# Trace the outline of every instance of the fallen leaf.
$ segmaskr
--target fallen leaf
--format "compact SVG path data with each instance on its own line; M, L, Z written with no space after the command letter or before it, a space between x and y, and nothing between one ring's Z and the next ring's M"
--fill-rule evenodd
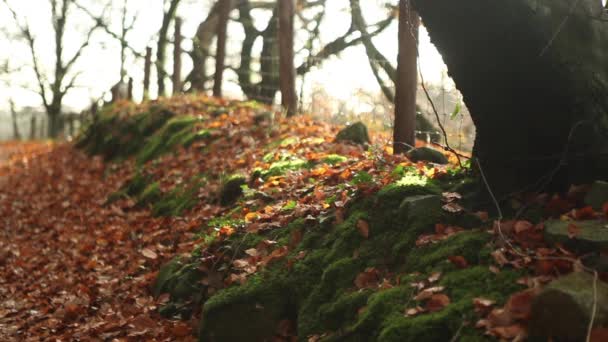
M357 222L356 226L361 236L365 237L363 238L368 238L369 236L369 228L370 230L369 224L367 221L360 219Z
M435 294L427 301L425 306L428 311L431 312L437 312L442 310L447 306L450 304L450 299L447 295L443 294Z
M469 265L465 258L462 256L450 256L449 255L448 260L458 268L463 269L468 267Z
M158 256L157 253L156 253L150 249L146 248L145 248L141 250L141 254L145 257L151 259L157 259Z
M580 228L573 223L569 223L567 229L569 238L572 239L576 237L580 234L581 230L581 228Z
M420 301L425 300L430 298L435 294L441 292L445 289L443 286L435 286L437 287L433 287L425 289L418 294L414 297L414 300Z

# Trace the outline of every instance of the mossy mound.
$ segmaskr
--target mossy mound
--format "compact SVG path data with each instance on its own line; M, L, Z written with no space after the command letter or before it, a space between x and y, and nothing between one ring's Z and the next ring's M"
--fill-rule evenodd
M181 116L170 119L160 131L149 138L137 157L138 163L143 163L156 158L163 154L172 150L177 146L189 147L194 141L204 139L210 136L209 130L197 130L195 124L201 119L191 116Z
M275 232L255 234L235 234L228 239L229 262L243 257L245 251L269 239L275 240L275 249L290 247L286 258L277 260L249 277L242 285L235 284L210 295L203 288L195 294L206 293L206 298L196 298L203 304L200 341L263 341L275 335L288 320L300 340L305 341L312 336L323 341L425 341L449 340L458 332L471 340L485 341L484 333L469 327L462 328L463 321L474 320L473 297L484 296L503 304L509 294L521 288L515 281L522 273L508 270L495 274L489 271L491 235L482 229L464 231L435 244L415 246L419 235L433 233L435 223L447 220L450 215L441 209L441 188L438 183L407 172L402 178L370 197L362 197L352 202L342 223L326 217L318 220L300 219ZM421 304L412 299L417 294L409 283L426 279L432 272L443 272L438 284L445 287L451 303L441 311L409 317L404 314L407 309ZM383 288L378 285L367 287L357 283L358 276L369 271L378 275L378 284L384 279L393 285ZM177 283L165 282L164 291L171 293L178 303L185 300L176 291ZM448 260L453 256L463 256L469 267L461 269ZM295 245L290 241L295 231L302 241ZM365 221L369 229L365 234L359 227ZM239 321L239 329L234 329L234 321ZM231 268L230 263L216 268Z
M229 177L224 181L219 197L220 204L223 206L226 206L234 203L243 193L242 186L245 185L247 180L246 177L240 174L236 174Z
M146 139L164 126L176 114L160 106L151 106L148 111L129 116L124 117L119 114L112 111L112 107L110 107L100 114L97 120L90 123L77 140L76 147L84 149L88 154L101 155L107 160L125 158L138 153L144 145Z
M339 132L336 137L336 141L349 142L362 145L366 145L371 143L368 132L367 127L361 122L356 122L346 127Z

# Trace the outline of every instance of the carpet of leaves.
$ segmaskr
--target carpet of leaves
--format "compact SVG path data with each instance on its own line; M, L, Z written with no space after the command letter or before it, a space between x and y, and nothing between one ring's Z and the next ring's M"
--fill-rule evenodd
M149 292L160 265L176 255L188 253L201 244L201 228L207 235L215 233L220 242L238 230L253 233L279 228L297 217L316 219L329 209L335 210L338 221L351 198L348 189L337 187L364 173L373 179L355 187L357 192L372 193L395 180L390 172L398 165L414 167L430 178L440 178L446 174L447 168L412 163L403 156L392 156L390 148L379 145L367 151L357 146L333 142L337 127L317 122L306 116L254 125L254 113L251 108L235 106L225 100L184 97L162 103L176 113L209 117L199 125L213 130L213 142L196 142L190 149L168 154L146 164L145 168L166 192L203 173L207 180L198 192L198 204L178 217L153 217L148 208L138 208L132 200L126 198L107 206L106 201L109 194L119 189L135 172L134 160L108 164L98 157L89 157L68 143L7 143L0 146L0 304L0 340L79 340L158 341L191 340L199 318L195 316L188 322L160 318L157 309L168 299L164 296L155 299ZM489 299L476 298L474 303L481 315L477 327L496 337L509 340L523 339L531 301L542 286L560 275L576 269L578 257L562 248L546 245L542 238L543 226L522 220L498 222L489 232L497 237L492 272L500 272L501 267L528 268L535 275L521 280L529 289L513 295L504 307L499 308ZM270 154L273 162L289 155L319 162L333 153L349 157L348 162L332 165L320 163L312 169L305 169L257 181L249 185L265 197L249 199L235 215L244 224L213 227L208 224L211 219L227 214L232 209L219 206L217 196L225 176L236 173L251 174L252 169L269 167L262 157ZM247 258L234 260L212 249L205 252L211 262L221 259L233 264L220 280L205 279L217 289L235 282L241 282L271 259L285 257L288 246L276 250L270 240L266 246L246 251ZM422 305L403 311L408 316L439 311L450 304L450 298L435 284L442 274L431 274L426 281L411 285L417 290L414 299ZM540 203L549 211L548 216L562 215L565 219L582 219L580 210L576 211L577 198L541 197L523 199L524 204ZM354 287L384 289L393 286L377 269L369 268L354 280ZM420 236L416 245L438 242L461 232L461 228L438 224L435 234ZM458 193L444 195L445 211L460 211ZM231 107L230 112L214 117L205 112L208 105ZM366 238L371 229L365 220L356 224L360 234ZM459 268L469 267L463 257L456 255L448 259ZM134 112L133 106L125 104L118 110ZM586 215L601 216L606 214L587 210ZM272 205L262 205L269 194L272 198ZM292 243L297 244L301 236L292 236ZM486 221L488 213L477 213Z

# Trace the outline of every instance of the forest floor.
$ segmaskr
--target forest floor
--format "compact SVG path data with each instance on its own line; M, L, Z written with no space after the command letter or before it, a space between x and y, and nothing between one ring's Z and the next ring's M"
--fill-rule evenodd
M239 104L217 99L183 97L161 103L162 107L181 114L152 136L138 136L130 125L124 133L117 122L106 123L113 138L90 141L79 149L72 143L0 143L0 341L76 340L157 341L192 341L205 324L231 310L239 286L263 297L254 286L260 279L289 292L295 283L294 303L278 303L289 308L271 318L273 341L320 341L326 338L356 336L369 340L402 341L400 332L411 330L411 336L496 338L510 340L526 337L530 304L541 286L576 268L575 255L561 248L547 248L542 235L542 220L551 216L574 221L605 216L590 208L576 211L577 201L566 197L523 199L524 205L542 209L542 219L520 218L495 225L485 211L468 211L459 193L438 189L462 178L454 156L446 166L411 161L403 156L393 156L390 148L378 136L370 149L333 140L339 129L304 116L293 119L267 117L263 108L247 103ZM422 201L438 199L438 215L426 217L420 229L411 232L391 231L401 224L385 213L402 211L401 190L410 197L412 188ZM124 118L151 108L120 104L113 111ZM221 320L210 334L218 341L230 341L231 331L221 331ZM168 278L158 271L171 260L183 267ZM83 149L96 149L103 156L92 156ZM288 278L305 272L309 280ZM239 180L231 195L228 183ZM431 329L437 336L411 326ZM343 277L331 281L332 271ZM540 261L535 254L553 258ZM312 296L330 292L327 298ZM297 306L297 317L289 313ZM464 227L472 219L474 227ZM187 293L178 287L188 285Z

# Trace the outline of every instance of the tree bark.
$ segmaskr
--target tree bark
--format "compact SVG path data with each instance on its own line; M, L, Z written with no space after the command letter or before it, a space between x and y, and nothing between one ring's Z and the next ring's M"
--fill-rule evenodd
M156 66L157 70L158 96L160 97L166 95L165 77L167 77L167 73L165 69L166 59L166 49L168 42L168 29L175 16L180 0L170 0L169 7L165 13L164 12L163 20L159 34L157 50L157 55Z
M21 140L21 135L19 131L18 119L18 115L15 108L15 105L12 99L10 101L10 109L12 122L13 130L13 136L14 140Z
M608 177L608 74L606 50L608 26L599 0L556 0L541 2L533 0L414 0L433 41L440 51L457 86L463 95L477 129L474 153L494 192L499 195L519 190L533 190L562 189L569 184L584 183Z
M295 114L297 109L297 100L295 78L294 55L294 24L295 6L293 0L279 0L278 3L279 18L278 23L279 26L278 31L280 70L279 74L282 100L282 105L287 111L287 116L291 116Z
M147 48L146 49L146 53L144 65L144 75L143 86L144 88L143 93L143 97L146 101L149 97L150 86L151 72L151 67L152 49L153 48L149 47Z
M231 0L220 0L219 15L217 29L217 43L215 71L213 95L220 98L222 94L223 73L225 68L226 40L227 40L227 27L229 16L231 9Z
M182 26L182 19L178 17L175 20L174 46L174 60L172 80L173 86L173 94L177 94L181 92L182 88L181 72L182 66L182 59L181 61L182 53L182 46L181 48L182 40L181 28Z
M399 17L399 44L398 63L396 80L395 101L395 109L393 147L395 155L407 152L410 148L415 146L416 107L417 79L417 65L418 43L419 17L410 0L400 0Z

